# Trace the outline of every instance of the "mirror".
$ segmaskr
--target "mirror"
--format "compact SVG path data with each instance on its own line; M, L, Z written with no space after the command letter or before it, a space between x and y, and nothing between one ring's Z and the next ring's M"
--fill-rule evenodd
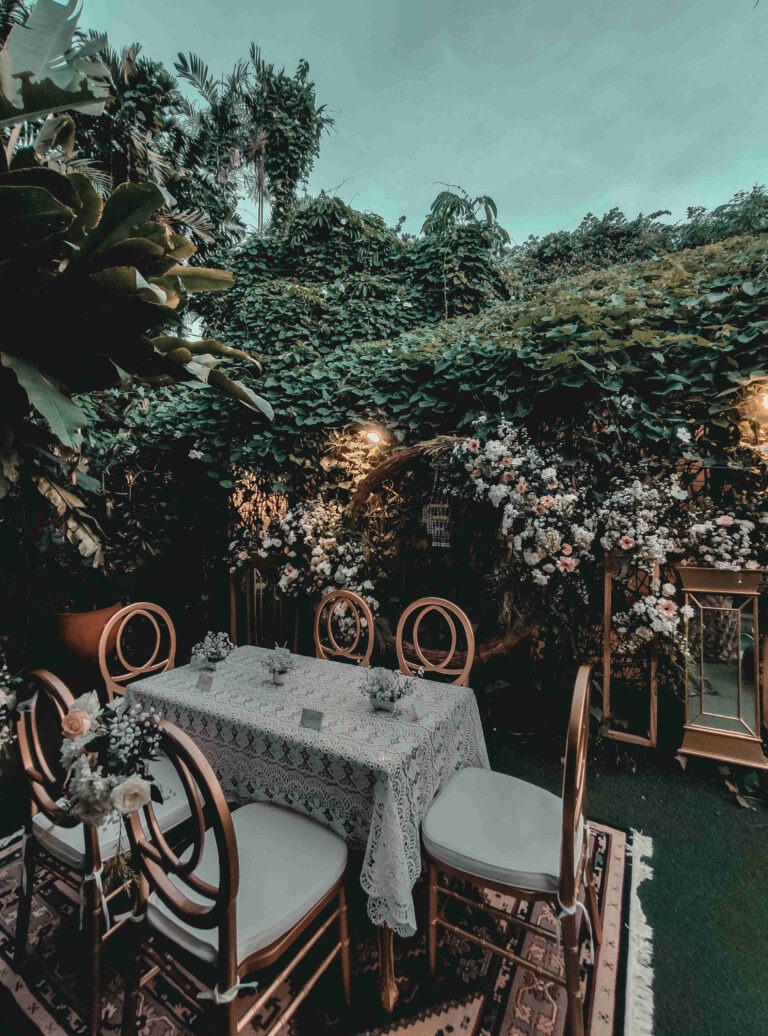
M739 598L724 594L690 593L688 602L695 612L688 624L688 637L690 656L687 666L688 724L736 733L756 735L758 731L757 708L758 660L755 644L755 634L757 626L757 602L755 598Z

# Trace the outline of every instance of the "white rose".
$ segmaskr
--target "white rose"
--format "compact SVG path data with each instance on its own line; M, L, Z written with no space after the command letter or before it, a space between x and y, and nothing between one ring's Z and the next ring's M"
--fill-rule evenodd
M15 709L16 699L15 694L0 688L0 707L4 707L10 710Z
M149 782L137 775L130 777L114 788L111 794L111 803L113 807L123 814L133 813L149 803L151 799L151 790Z
M663 585L662 589L662 593L667 597L674 597L676 593L676 589L674 585L668 582Z

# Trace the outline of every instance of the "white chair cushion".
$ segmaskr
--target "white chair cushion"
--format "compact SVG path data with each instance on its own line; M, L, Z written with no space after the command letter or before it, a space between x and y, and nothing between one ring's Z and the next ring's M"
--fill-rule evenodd
M163 804L155 804L155 812L162 831L169 831L190 816L190 807L176 770L166 758L160 758L150 763L150 770L163 795ZM33 820L33 832L36 839L45 850L61 862L81 871L85 866L83 833L80 825L73 827L54 826L44 814L37 814ZM102 862L108 862L117 855L118 850L127 851L129 847L127 835L123 829L122 817L113 813L98 830Z
M427 853L437 861L474 877L525 890L555 893L559 890L560 852L562 830L562 800L544 789L507 775L484 769L467 768L453 775L431 805L422 825L423 842ZM576 862L583 837L583 822L580 821L576 837Z
M236 901L237 921L237 955L238 961L269 945L296 925L330 890L344 874L347 861L347 848L342 839L318 823L288 809L265 803L254 803L235 810L232 815L237 842L240 872L239 894ZM152 927L198 959L214 964L218 953L218 929L194 929L173 914L155 892L147 901L147 920ZM218 855L213 834L209 829L196 875L217 887L219 880ZM211 902L178 882L188 899L211 906Z

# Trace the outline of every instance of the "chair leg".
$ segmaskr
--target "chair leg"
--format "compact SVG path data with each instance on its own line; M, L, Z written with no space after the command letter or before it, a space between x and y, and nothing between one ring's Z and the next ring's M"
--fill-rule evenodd
M566 984L568 1000L568 1030L569 1036L584 1036L584 1003L581 988L579 965L579 922L578 913L563 916L561 923L562 927Z
M35 848L33 836L28 835L25 841L22 859L23 871L19 886L19 893L14 951L14 967L18 969L25 960L34 886L35 870Z
M222 1025L217 1031L222 1036L238 1036L238 1023L237 1008L238 998L236 997L232 1001L219 1007L221 1021Z
M596 891L594 885L594 876L591 855L588 855L585 872L586 896L586 901L592 928L593 937L595 945L599 948L602 942L602 921Z
M140 990L141 968L140 960L141 938L135 936L128 966L125 977L125 985L123 1011L121 1031L121 1036L135 1036L138 1022L138 1009Z
M428 886L429 907L428 930L428 960L429 970L432 977L436 976L437 958L438 925L437 921L439 901L438 897L439 871L436 865L430 861L429 867Z
M87 992L89 999L89 1031L92 1036L100 1036L101 1030L101 1010L102 1006L101 987L101 931L102 911L100 894L95 882L88 881L86 885L86 934L90 958L89 988Z
M348 911L346 893L343 884L339 890L339 907L340 911L339 920L341 949L340 956L344 1001L348 1008L351 1004L351 980L348 917Z

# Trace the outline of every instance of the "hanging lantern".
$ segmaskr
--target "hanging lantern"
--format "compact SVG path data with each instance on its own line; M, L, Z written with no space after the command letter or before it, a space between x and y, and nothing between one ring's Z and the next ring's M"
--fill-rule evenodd
M446 549L452 546L452 533L453 519L451 506L446 493L439 488L439 468L436 468L431 497L422 507L422 522L428 533L432 547Z
M701 756L758 769L768 769L764 745L764 728L767 700L766 671L768 667L768 643L759 626L759 596L764 572L757 570L734 571L681 565L678 569L687 604L694 612L686 622L686 634L689 656L686 667L686 689L684 737L680 753Z

